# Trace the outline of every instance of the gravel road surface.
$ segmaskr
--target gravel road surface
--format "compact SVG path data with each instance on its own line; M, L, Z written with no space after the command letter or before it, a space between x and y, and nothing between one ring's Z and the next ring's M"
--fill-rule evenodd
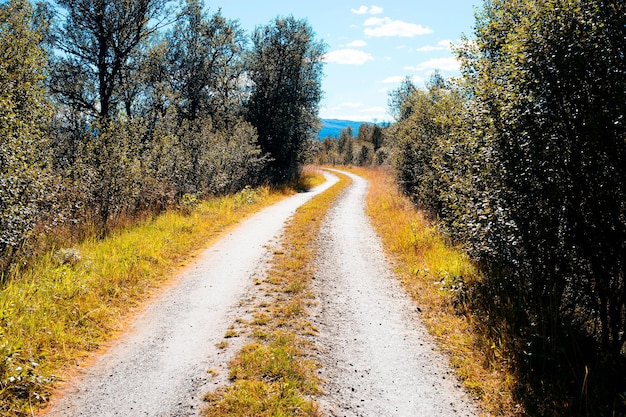
M367 181L349 173L354 182L338 199L328 215L319 238L321 248L313 289L319 301L312 314L320 333L313 339L318 347L325 393L320 400L321 414L332 416L404 417L435 416L478 416L478 410L460 387L420 321L416 308L406 296L386 261L379 241L364 211ZM197 416L202 405L201 396L214 387L217 381L206 372L210 369L221 370L220 385L227 376L227 362L235 349L231 347L226 354L216 347L240 312L242 301L254 291L254 278L263 273L285 223L298 207L336 182L337 177L329 175L325 184L311 192L299 194L262 211L245 222L206 251L166 290L145 308L132 324L130 331L72 381L44 415L51 417L165 416L170 417Z
M320 332L315 342L321 350L320 357L323 367L319 373L326 382L320 404L323 414L333 416L401 417L478 416L477 408L464 392L448 367L446 358L438 352L431 338L421 323L416 307L405 294L384 256L380 242L365 212L365 200L368 184L360 177L350 174L354 184L338 198L326 219L319 238L321 246L313 288L318 300L315 322Z
M331 176L326 183L310 192L298 194L264 210L243 223L201 255L196 263L187 269L175 284L150 304L134 322L129 333L103 355L66 389L63 397L53 402L46 416L89 417L188 416L197 415L202 403L202 395L211 389L212 382L206 370L222 368L227 358L215 347L235 319L237 305L253 282L254 275L261 270L271 255L268 245L279 235L286 221L298 207L336 182L338 178Z

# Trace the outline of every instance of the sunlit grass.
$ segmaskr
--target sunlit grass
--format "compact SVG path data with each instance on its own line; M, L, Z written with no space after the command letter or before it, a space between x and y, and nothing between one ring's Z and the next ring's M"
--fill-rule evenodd
M308 190L320 185L325 181L321 168L314 166L306 166L303 171L299 180L299 188L303 190Z
M370 188L367 200L367 211L386 248L396 261L396 270L405 288L414 300L427 327L443 350L449 354L451 364L469 392L479 399L485 411L491 415L512 415L521 414L521 409L517 408L513 398L515 378L506 364L499 360L497 353L492 351L492 343L484 338L472 325L472 315L463 303L463 287L468 287L480 279L480 274L464 253L446 240L434 225L428 222L424 217L400 191L390 171L382 169L353 169L356 173L370 180Z
M0 415L20 415L28 413L44 404L51 392L54 380L64 380L71 376L71 370L106 340L125 328L135 309L160 286L164 285L177 270L185 265L202 249L207 247L226 230L250 214L284 197L286 191L274 192L266 188L245 190L233 196L211 199L201 203L188 214L174 210L142 223L116 232L104 240L89 240L69 249L51 251L34 262L33 266L6 282L0 294Z
M317 370L319 365L315 362L309 337L317 332L307 317L312 295L308 289L314 272L313 262L316 255L315 240L327 211L340 193L349 183L349 179L343 175L341 181L300 208L287 226L281 244L281 249L275 252L268 275L262 285L272 299L259 302L255 307L256 311L248 329L252 342L243 347L230 364L230 374L232 385L221 387L215 392L207 394L205 398L208 403L203 415L207 417L232 416L320 416L313 397L320 392Z

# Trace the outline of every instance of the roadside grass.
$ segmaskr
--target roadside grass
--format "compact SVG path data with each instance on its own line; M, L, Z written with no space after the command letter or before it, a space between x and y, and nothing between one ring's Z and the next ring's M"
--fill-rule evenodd
M302 172L298 183L296 188L303 191L309 190L325 182L321 167L310 165L304 168Z
M150 295L168 283L175 273L238 221L292 193L289 189L273 191L266 187L257 189L247 188L235 195L210 199L179 210L172 210L157 217L117 231L102 240L91 239L71 247L52 250L35 260L31 266L5 282L0 292L0 416L30 416L47 402L56 381L69 379L73 371L108 340L123 331L133 314ZM319 177L320 173L310 172L307 177Z
M314 273L313 262L317 251L315 240L327 212L336 198L351 183L348 177L339 174L341 180L327 191L300 207L285 229L280 250L275 251L266 278L258 288L267 295L254 306L254 315L247 325L247 333L251 341L240 350L230 364L231 385L221 387L205 396L208 404L203 411L204 417L241 416L321 416L312 397L320 392L317 370L319 366L314 357L312 343L308 337L317 331L308 318L308 308L315 302L309 286Z
M486 339L473 323L472 315L463 301L464 290L481 279L480 273L461 250L450 244L441 234L434 225L428 222L425 218L400 191L390 170L381 169L369 169L355 168L350 170L368 179L371 185L367 198L367 211L387 250L396 262L396 271L401 278L403 285L415 302L428 329L449 356L451 364L469 392L478 399L487 415L500 416L523 415L523 409L512 399L516 378L493 342Z

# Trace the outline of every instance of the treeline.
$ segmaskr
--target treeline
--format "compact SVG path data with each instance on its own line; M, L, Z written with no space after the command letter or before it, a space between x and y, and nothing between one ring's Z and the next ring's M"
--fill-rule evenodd
M307 22L290 17L277 18L248 36L234 20L204 11L201 0L186 0L180 5L169 0L59 0L53 5L43 2L33 5L27 0L11 0L0 3L0 276L3 280L33 252L38 237L46 235L50 245L59 244L54 238L69 240L88 235L104 235L118 224L177 205L183 198L187 201L209 195L228 193L267 182L283 184L296 179L317 124L317 109L321 94L322 60L325 49Z
M382 165L387 163L389 156L389 151L385 142L384 129L388 126L380 126L376 124L364 123L359 126L356 138L351 125L341 130L338 138L334 136L328 136L313 149L314 160L317 164L326 165L352 165L359 166Z
M626 4L621 0L526 0L520 1L488 0L476 14L475 39L462 41L457 51L462 64L462 78L448 81L436 73L424 90L407 81L391 95L391 108L397 121L387 132L394 149L394 162L400 183L415 202L439 220L450 237L463 244L484 272L482 282L460 293L459 306L468 305L478 327L488 335L492 346L483 346L487 360L500 362L517 373L518 397L529 415L626 416Z

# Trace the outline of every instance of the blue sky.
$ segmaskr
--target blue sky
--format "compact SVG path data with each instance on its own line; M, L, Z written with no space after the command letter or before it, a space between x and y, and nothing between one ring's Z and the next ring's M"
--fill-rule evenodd
M249 33L257 26L267 24L277 16L292 15L297 18L306 18L319 38L328 44L323 87L325 94L321 104L320 117L327 118L366 121L388 121L392 118L387 112L388 92L396 88L404 77L410 76L421 86L436 67L446 76L458 75L458 66L449 48L450 42L456 42L463 33L471 37L474 20L474 8L482 4L482 0L434 0L426 1L390 0L370 2L335 0L206 0L206 5L211 13L220 8L225 17L239 20L241 27Z

